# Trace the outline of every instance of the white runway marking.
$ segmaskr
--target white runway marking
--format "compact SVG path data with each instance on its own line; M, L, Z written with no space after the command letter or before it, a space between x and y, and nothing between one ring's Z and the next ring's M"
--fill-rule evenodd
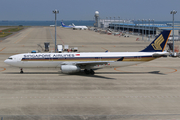
M122 98L127 99L127 98L131 99L135 99L133 98L138 99L144 99L155 98L159 99L164 98L180 98L180 96L79 96L69 97L71 96L67 97L63 96L64 97L58 96L60 97L35 97L37 96L31 97L18 97L14 96L10 98L13 99L124 99ZM7 97L1 97L1 99L7 99Z

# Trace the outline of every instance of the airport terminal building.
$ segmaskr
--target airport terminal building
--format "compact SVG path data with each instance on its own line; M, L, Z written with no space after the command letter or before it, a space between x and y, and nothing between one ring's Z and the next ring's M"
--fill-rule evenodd
M128 20L127 21L123 20L100 20L99 25L99 27L104 28L109 28L115 30L127 31L127 32L131 33L131 32L135 33L144 34L152 34L150 35L154 34L154 35L158 34L163 30L172 30L172 25L173 27L172 23L160 24L155 24L153 20L153 23L149 21L150 22L146 21L147 22L140 21L136 21L136 22ZM174 25L175 31L175 35L179 35L180 28L180 24L179 23L175 23Z

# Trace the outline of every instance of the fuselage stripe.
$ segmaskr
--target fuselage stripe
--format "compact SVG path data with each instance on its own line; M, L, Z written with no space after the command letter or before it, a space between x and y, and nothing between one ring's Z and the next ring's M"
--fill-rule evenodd
M113 61L116 61L122 58L122 57L69 57L55 58L51 57L49 58L22 58L21 62L22 61L98 61L96 60L101 61L111 61L109 60ZM152 56L126 56L128 57L124 57L125 58L121 61L146 61L154 59Z

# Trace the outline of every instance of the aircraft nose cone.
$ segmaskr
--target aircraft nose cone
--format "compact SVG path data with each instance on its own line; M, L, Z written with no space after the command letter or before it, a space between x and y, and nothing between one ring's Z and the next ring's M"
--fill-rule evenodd
M7 58L4 62L5 64L7 62Z
M9 60L7 58L4 62L4 63L9 64Z

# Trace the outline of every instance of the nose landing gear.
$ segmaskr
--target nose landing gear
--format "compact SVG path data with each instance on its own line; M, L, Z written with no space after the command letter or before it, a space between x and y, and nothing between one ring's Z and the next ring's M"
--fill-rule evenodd
M23 68L20 68L20 73L24 73L23 70Z

